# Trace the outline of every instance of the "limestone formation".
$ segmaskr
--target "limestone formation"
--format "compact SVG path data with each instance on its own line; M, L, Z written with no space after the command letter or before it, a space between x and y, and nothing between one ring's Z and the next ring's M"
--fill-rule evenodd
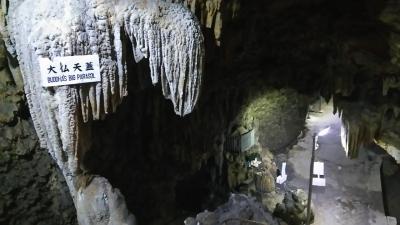
M227 1L219 0L184 0L183 2L185 6L189 8L193 13L200 12L198 16L200 19L200 23L206 28L211 29L214 36L215 44L220 47L221 41L223 27L226 22L230 19L234 19L237 15L240 8L240 4L241 4L240 0Z
M160 81L164 96L172 101L176 114L183 116L192 111L198 99L202 73L204 52L203 47L203 38L199 24L191 12L179 4L169 3L159 0L128 1L120 0L111 1L103 0L68 1L52 0L20 0L10 1L7 9L6 1L2 1L2 11L5 16L2 20L1 32L10 54L18 58L21 68L25 91L29 108L41 146L47 149L63 172L75 203L78 209L78 219L81 224L116 224L112 221L113 215L124 214L118 224L134 224L132 217L127 211L122 195L117 191L110 191L111 187L106 178L87 187L104 194L100 201L98 195L85 195L85 201L94 201L95 207L84 204L79 200L85 190L78 181L83 176L80 161L90 146L90 120L104 119L107 114L115 111L123 97L127 95L127 75L134 76L128 69L127 53L126 46L132 44L134 58L136 62L148 57L153 85ZM89 55L98 54L100 59L101 82L96 83L45 88L41 86L41 77L39 65L39 58L53 58L61 56ZM103 210L105 215L92 217L91 214Z
M281 218L289 224L294 225L298 225L305 224L307 220L307 201L305 192L299 189L293 192L289 192L285 193L285 198L284 196L283 202L278 204L274 212L274 215ZM313 212L311 212L311 223L313 222L314 216Z
M77 211L81 214L78 218L79 224L117 225L124 224L136 224L135 217L128 211L123 198L121 194L118 189L113 189L110 184L105 178L101 177L95 177L88 186L79 190L77 196Z
M397 106L388 104L377 107L366 103L358 103L343 101L334 98L334 114L338 113L342 120L341 135L341 139L342 145L346 153L349 158L355 158L358 156L358 152L361 146L374 142L385 150L399 162L400 157L399 154L400 144L398 140L400 132L398 118L399 118Z
M0 160L0 224L14 225L17 224L49 224L57 225L68 224L72 225L76 223L76 215L73 203L61 172L47 152L39 147L37 136L25 105L25 97L21 86L19 86L18 74L19 67L13 68L7 62L7 57L3 42L0 44Z
M269 225L275 225L280 224L272 215L271 213L265 210L261 204L257 202L255 198L249 197L245 195L239 194L232 194L229 199L227 203L219 207L213 212L205 211L198 214L195 218L191 217L187 218L184 222L185 225L195 225L200 224L204 225L227 224L246 224Z

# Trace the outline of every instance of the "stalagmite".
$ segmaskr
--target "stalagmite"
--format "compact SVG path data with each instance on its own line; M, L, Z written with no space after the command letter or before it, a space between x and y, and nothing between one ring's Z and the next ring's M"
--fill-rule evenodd
M105 178L97 177L86 179L88 175L84 175L79 164L85 153L90 147L90 121L104 118L106 114L114 112L123 97L127 95L127 67L126 54L133 54L126 51L125 46L130 42L124 37L128 36L133 46L134 57L137 62L144 58L149 58L152 84L161 83L164 96L172 101L176 114L183 116L192 111L198 99L201 81L204 54L203 39L199 23L189 10L178 4L155 0L130 1L120 0L17 0L9 2L8 12L2 8L7 14L0 30L10 54L18 58L21 68L28 105L42 147L46 148L62 170L75 203L80 224L135 224L134 220L126 208L124 199L118 190L114 190ZM52 59L62 56L90 55L99 54L101 75L101 82L57 87L42 87L39 61L40 57ZM83 186L81 180L93 180Z

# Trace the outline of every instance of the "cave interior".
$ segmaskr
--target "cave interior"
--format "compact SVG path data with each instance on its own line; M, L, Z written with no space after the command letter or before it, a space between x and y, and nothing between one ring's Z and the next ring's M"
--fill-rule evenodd
M197 225L238 224L298 225L307 224L307 196L309 192L310 164L314 134L329 126L331 132L317 141L316 161L325 162L326 187L313 187L311 224L390 225L400 220L400 2L389 0L304 0L256 1L234 0L213 0L153 1L158 3L179 6L173 13L190 12L201 33L193 33L196 56L204 49L203 68L196 64L202 72L201 81L194 82L189 71L185 73L187 80L182 84L192 88L182 96L196 99L191 102L181 96L175 99L173 88L166 88L161 69L153 68L154 58L145 56L139 63L137 49L141 42L134 30L120 31L127 90L119 83L109 97L105 91L96 101L109 103L112 110L91 105L87 114L83 113L83 97L77 100L76 139L77 152L69 155L62 119L56 118L54 127L60 146L67 146L58 157L56 145L42 144L41 132L34 120L35 103L28 102L36 96L48 99L64 97L62 93L85 90L87 84L44 88L28 82L34 63L31 59L36 36L21 37L22 32L35 32L12 26L29 18L17 18L33 0L1 1L1 26L3 40L0 53L0 225L50 224L54 225L97 224ZM46 9L65 4L58 0L41 0L42 8L28 9L44 17L43 27L55 25L46 20ZM106 206L96 203L98 196L82 198L98 191L116 198L117 206ZM281 184L276 182L277 176L282 174L281 163L286 163L287 180ZM106 180L104 193L94 185L100 178ZM131 9L134 15L148 11L146 3L144 9L138 6ZM101 0L85 1L103 7L111 7ZM183 27L178 34L190 38L192 34ZM159 70L162 78L156 85L153 74ZM195 53L187 52L169 60L174 60ZM170 43L177 52L188 50ZM63 117L50 109L49 117ZM77 46L76 55L88 54ZM119 57L117 50L106 57ZM68 101L66 108L76 106ZM53 138L47 126L48 138ZM147 24L144 29L154 29ZM198 85L198 90L188 84ZM189 62L185 67L191 71Z

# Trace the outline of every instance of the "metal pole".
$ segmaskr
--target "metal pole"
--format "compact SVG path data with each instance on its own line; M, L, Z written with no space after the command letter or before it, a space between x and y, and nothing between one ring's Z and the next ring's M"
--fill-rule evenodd
M313 135L313 140L312 151L310 167L309 184L307 208L307 225L310 225L311 213L311 205L312 189L313 171L314 166L315 150L316 142L316 138L317 136L315 132Z

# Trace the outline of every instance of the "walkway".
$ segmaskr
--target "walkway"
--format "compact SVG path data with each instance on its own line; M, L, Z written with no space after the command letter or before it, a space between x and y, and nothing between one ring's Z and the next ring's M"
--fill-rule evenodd
M309 170L312 144L312 134L328 126L331 126L330 133L325 136L319 138L319 148L316 153L316 161L320 161L325 163L325 167L326 187L313 187L313 208L315 215L315 220L314 225L394 225L395 223L388 221L384 214L380 176L380 167L382 159L382 154L378 149L366 148L361 149L358 159L352 160L347 158L340 142L340 132L341 124L340 119L332 114L332 105L323 105L323 113L311 113L307 121L305 135L288 152L277 157L279 162L288 161L288 167L287 169L288 179L286 186L291 189L301 188L307 191L308 187Z

